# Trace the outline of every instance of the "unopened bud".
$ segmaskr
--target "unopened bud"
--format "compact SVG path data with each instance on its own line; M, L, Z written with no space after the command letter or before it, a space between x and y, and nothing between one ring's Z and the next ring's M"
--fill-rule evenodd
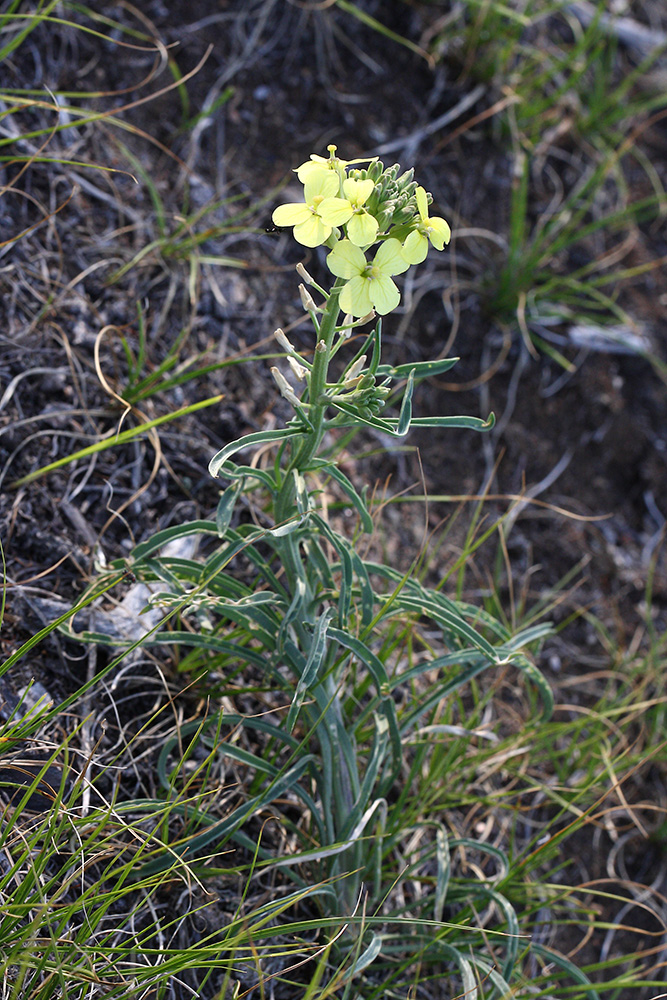
M341 335L344 339L349 339L352 333L352 328L356 325L354 318L351 314L345 314L342 326L340 329Z
M351 366L347 372L345 377L347 381L355 379L362 371L366 364L367 356L362 354Z
M281 395L289 401L293 405L300 405L299 401L294 391L283 375L276 366L271 368L271 373L280 391Z
M299 381L303 381L308 374L308 370L302 365L292 357L290 356L287 360L294 374Z
M316 305L312 297L303 284L298 285L303 308L308 312L312 312L316 311Z
M374 308L367 314L360 318L356 318L351 314L346 314L340 327L337 328L344 339L348 339L352 333L352 329L363 325L376 318L376 314Z
M307 284L314 284L314 279L310 275L304 266L300 261L296 266L297 273L303 280Z
M282 329L279 328L274 331L274 336L282 350L288 353L296 353L295 348L284 333Z

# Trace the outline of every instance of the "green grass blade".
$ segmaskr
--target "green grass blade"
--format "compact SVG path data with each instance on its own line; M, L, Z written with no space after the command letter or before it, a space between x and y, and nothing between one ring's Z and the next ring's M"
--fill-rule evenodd
M157 427L220 402L224 397L223 393L187 406L124 431L118 433L113 437L77 451L36 470L12 482L10 488L16 489L46 475L55 470L77 460L126 443L144 434Z

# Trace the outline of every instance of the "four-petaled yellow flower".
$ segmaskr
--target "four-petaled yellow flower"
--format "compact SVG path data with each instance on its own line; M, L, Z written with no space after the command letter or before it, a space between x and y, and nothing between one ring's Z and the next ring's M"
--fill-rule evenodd
M374 183L371 179L359 180L348 178L343 183L343 191L350 208L350 216L346 226L347 236L352 243L360 247L366 247L375 241L379 226L377 221L364 206L374 189Z
M426 192L423 187L417 187L415 194L420 220L418 227L409 234L403 245L403 253L407 262L411 264L421 263L427 256L429 241L438 250L442 250L445 244L449 243L451 236L451 229L445 220L439 217L429 218Z
M373 191L374 183L370 178L363 181L349 178L343 181L344 198L336 197L323 199L319 207L319 215L324 222L333 226L347 224L346 233L351 242L360 247L366 247L375 241L379 226L377 220L369 214L364 204Z
M376 161L379 157L365 158L358 158L348 161L341 159L335 155L337 147L332 144L327 147L330 153L329 157L323 157L316 154L311 154L310 159L296 169L297 176L303 184L319 171L335 171L342 177L345 169L349 164L372 162Z
M339 190L339 179L337 174L319 169L304 183L304 202L281 205L274 210L272 217L275 226L294 226L293 237L301 244L312 248L323 244L331 234L334 225L343 224L335 220L349 218L349 206L346 200L333 197ZM324 202L327 206L326 219L319 213Z
M394 238L382 243L372 263L368 262L362 250L348 240L340 240L327 257L327 264L332 273L338 277L349 279L340 291L339 302L341 309L355 317L365 316L374 308L379 315L386 315L400 303L400 294L391 276L407 271L410 265L403 255L400 242Z

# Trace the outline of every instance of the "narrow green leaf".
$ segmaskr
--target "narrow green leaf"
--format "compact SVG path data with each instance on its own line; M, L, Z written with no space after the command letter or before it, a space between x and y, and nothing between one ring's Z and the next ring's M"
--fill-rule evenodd
M248 466L240 466L230 461L225 461L218 474L230 479L244 479L248 485L258 481L263 484L272 495L276 489L276 483L271 473L265 470Z
M266 650L274 650L279 628L279 619L277 614L264 611L261 606L266 607L268 603L249 599L233 602L220 599L215 606L216 611L223 619L227 619L247 630L250 636L262 644ZM271 604L280 602L275 595L271 595Z
M471 955L471 961L480 972L484 980L488 979L494 986L498 996L499 1000L516 996L516 992L502 975L497 970L495 966L491 965L473 952Z
M308 519L310 514L309 510L294 516L284 523L273 528L267 529L267 533L276 538L281 538L291 534L298 530Z
M376 373L379 378L389 377L395 379L407 377L412 372L416 381L429 377L445 373L455 366L460 358L450 358L437 360L411 363L394 366L388 365L379 365Z
M391 770L384 776L378 790L378 794L382 797L388 796L400 774L403 763L403 749L397 714L396 706L391 695L385 695L380 702L380 710L387 721L392 754Z
M313 514L313 519L319 530L328 540L338 553L341 560L341 575L338 606L339 610L338 620L340 628L345 628L350 610L353 578L352 563L350 547L344 538L332 530L324 519L318 515Z
M361 640L338 628L331 627L328 632L339 644L354 654L369 670L375 683L378 694L383 696L389 694L390 690L389 679L384 664Z
M244 555L256 568L270 589L287 601L288 595L267 561L255 546L255 542L265 540L270 544L273 540L266 529L259 529L252 525L243 525L238 529L228 529L226 535L229 545L217 551L207 560L202 569L201 581L207 585L207 581L223 569L226 564L230 562L234 555L242 551Z
M442 827L438 827L436 834L436 843L435 848L437 868L437 872L434 899L434 919L439 922L442 920L451 876L451 857L448 834Z
M297 469L293 469L292 474L295 486L295 500L299 514L304 515L311 509L310 498L304 477Z
M561 954L534 941L531 946L531 951L538 955L550 964L554 964L562 969L576 982L585 987L591 986L591 989L585 989L586 996L591 1000L599 1000L600 994L598 988L593 985L583 971L573 964L571 961Z
M394 437L404 436L398 433L398 420L394 418L364 417L355 407L338 399L331 401L331 405L351 418L350 420L342 419L340 415L328 422L328 426L343 427L353 426L360 424L372 427ZM485 421L481 418L464 416L440 417L423 417L411 418L410 427L440 427L470 429L478 431L489 431L495 424L495 416L492 412Z
M422 58L431 65L433 61L427 51L408 38L392 30L372 16L360 7L348 0L336 0L337 6L358 19L383 36L405 47Z
M543 703L543 709L541 719L547 722L553 713L555 704L553 691L548 681L538 668L522 654L516 655L511 655L511 661L512 665L519 669L538 689Z
M395 420L393 423L388 419L377 417L367 417L362 415L356 406L347 403L339 399L330 399L330 405L351 417L352 419L348 421L342 419L338 416L328 423L332 426L340 427L343 426L354 426L361 424L375 428L394 437L398 436L395 429Z
M288 426L280 429L252 433L230 443L214 455L209 464L209 472L212 477L217 478L226 460L234 454L247 448L264 444L283 441L287 437L299 436L304 433L302 429Z
M470 643L486 655L492 664L500 662L503 658L493 646L459 615L440 606L433 601L425 602L409 598L404 594L399 594L388 607L393 611L401 608L408 611L415 612L421 616L429 617L441 624L446 632Z
M327 650L326 640L330 620L334 612L333 608L327 608L316 624L315 629L304 670L298 681L295 693L288 714L285 727L289 734L293 731L299 712L310 689L316 684L319 672Z
M480 659L478 651L466 650L459 654L460 661L469 665L445 682L432 688L430 694L415 708L403 714L401 718L400 729L403 734L410 733L418 722L419 718L441 702L448 695L468 682L476 676L490 667L488 659ZM400 683L400 676L396 678L396 683ZM423 667L434 665L427 662Z
M491 429L495 426L495 416L492 412L486 420L480 418L469 416L433 417L418 417L412 419L411 424L414 427L440 427L470 429L480 431L487 431Z
M367 809L372 795L379 778L386 753L386 749L389 737L389 729L387 721L384 716L375 715L374 720L375 724L373 744L371 751L353 808L347 816L341 817L340 830L340 836L344 838L351 837L352 832L360 821L362 816ZM380 799L376 797L376 803L380 803Z
M511 980L516 964L520 940L520 930L518 918L514 908L506 897L497 891L490 890L488 896L505 916L507 923L507 936L504 940L506 956L502 966L502 975L505 980Z
M307 590L307 585L304 577L298 577L295 581L293 598L281 622L279 630L277 647L279 651L282 649L289 633L289 629L293 622L299 619L306 621L308 617L308 612L305 605Z
M303 540L303 547L308 563L308 569L313 588L315 587L317 574L323 587L328 590L333 590L334 586L333 572L333 568L327 557L323 551L316 536Z
M517 650L523 647L528 646L546 637L553 635L554 631L554 625L550 622L544 622L519 631L516 634L506 641L505 646L510 650Z
M215 518L218 535L223 538L231 522L236 502L243 488L244 479L242 478L233 482L221 495L217 505Z
M351 553L353 568L360 588L361 600L361 624L363 628L366 628L372 620L375 606L375 594L372 587L365 563L353 547Z
M131 552L132 562L138 562L152 553L156 552L169 542L177 538L187 537L188 535L205 534L217 535L217 527L215 521L205 520L197 520L172 526L157 532L144 542L136 546Z
M351 482L347 477L333 462L326 460L318 460L311 463L310 468L316 468L324 470L331 478L335 480L348 497L359 514L364 532L370 535L374 529L373 522L364 498L359 494Z
M4 44L0 51L0 62L4 62L8 55L20 46L28 35L44 21L58 20L49 17L50 12L57 6L58 0L51 0L44 9L43 11L28 16L24 14L20 15L20 19L27 21L26 25L19 33ZM3 17L1 22L4 24L7 18ZM64 22L70 24L72 22Z
M233 743L226 742L220 745L219 751L221 755L227 757L255 770L257 772L267 774L273 779L279 774L279 769L273 764L259 756Z
M379 318L373 335L373 351L369 368L369 373L375 375L379 365L381 354L381 344L382 322L381 318Z
M410 371L401 406L396 432L398 436L404 436L408 431L410 427L412 415L412 399L414 388L414 370Z
M439 939L437 943L437 948L452 961L457 965L462 979L463 994L467 1000L479 1000L479 993L477 987L477 982L471 962L455 947L446 943Z
M242 662L249 662L261 669L265 669L267 656L265 652L259 652L246 645L238 644L211 634L181 631L155 632L143 642L145 646L163 645L182 645L222 653L233 657ZM101 637L106 639L107 644L109 644L109 637ZM88 632L81 634L87 636Z
M354 962L350 970L350 975L355 975L372 964L372 963L382 951L383 939L381 935L374 933L370 943Z

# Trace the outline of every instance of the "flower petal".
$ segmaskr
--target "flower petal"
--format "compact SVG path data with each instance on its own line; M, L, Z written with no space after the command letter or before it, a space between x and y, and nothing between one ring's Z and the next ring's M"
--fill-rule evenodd
M350 241L357 246L361 247L368 246L374 242L379 228L377 220L365 211L359 214L354 214L347 224L347 234Z
M349 281L346 284L341 291L339 300L340 308L356 317L366 316L371 310L373 304L371 300L370 292L371 280L358 274Z
M335 276L345 278L352 278L356 275L360 275L368 263L362 251L348 240L339 240L327 257L327 265Z
M327 198L336 195L339 190L339 179L336 173L319 169L311 174L305 182L304 186L305 202L310 205L316 197Z
M425 260L428 252L428 241L426 237L417 230L413 230L406 239L403 245L403 255L406 261L410 264L418 264Z
M304 203L289 203L277 207L272 214L272 221L277 226L291 226L298 225L304 222L311 213L309 207Z
M293 234L295 239L301 244L312 248L323 244L328 238L331 232L331 226L327 225L316 215L309 212L309 218L302 223L294 228Z
M396 308L400 301L400 294L397 287L391 278L385 274L375 277L370 283L370 299L378 314L384 315Z
M428 220L429 226L429 239L433 246L438 250L442 250L444 245L449 243L451 238L451 231L450 227L446 221L439 217L433 217Z
M428 217L428 204L426 192L423 187L419 186L416 190L415 194L418 210L422 221L426 221Z
M304 185L307 180L317 172L327 172L329 169L329 159L315 154L311 154L310 159L296 169L297 176Z
M343 183L343 188L346 198L358 206L363 205L371 194L374 188L374 183L371 179L359 180L352 178L347 178Z
M382 243L375 257L374 264L377 267L386 275L393 275L401 273L405 271L409 268L410 264L403 255L403 249L399 240L392 238Z
M353 209L349 201L336 197L326 197L320 203L318 209L318 213L323 220L332 226L340 226L347 222L353 214Z

